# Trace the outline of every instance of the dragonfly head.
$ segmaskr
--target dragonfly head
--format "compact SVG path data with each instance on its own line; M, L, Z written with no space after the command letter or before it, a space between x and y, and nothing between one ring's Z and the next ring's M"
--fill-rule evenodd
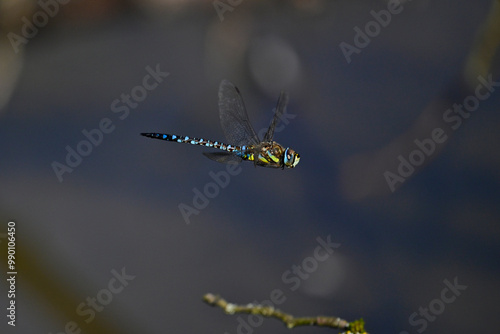
M284 165L287 168L293 168L299 163L300 159L300 155L290 148L287 148L285 151L283 159Z

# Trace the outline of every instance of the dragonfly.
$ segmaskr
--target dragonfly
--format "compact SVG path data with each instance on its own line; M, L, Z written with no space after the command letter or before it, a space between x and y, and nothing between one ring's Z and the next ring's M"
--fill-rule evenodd
M278 100L273 119L262 140L258 136L251 124L239 89L228 80L223 80L220 85L218 94L219 100L219 114L222 128L226 138L231 144L199 138L162 133L141 133L141 136L168 141L208 147L220 150L215 152L204 152L203 154L210 159L220 163L239 163L244 160L253 162L255 166L274 168L295 168L300 160L299 154L289 147L285 147L273 140L275 128L284 112L288 103L289 97L287 92L282 91Z

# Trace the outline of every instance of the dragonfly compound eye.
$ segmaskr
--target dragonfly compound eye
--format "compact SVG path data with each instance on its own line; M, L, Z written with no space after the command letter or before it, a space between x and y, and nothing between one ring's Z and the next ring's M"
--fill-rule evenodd
M284 165L289 168L291 168L295 167L298 163L300 159L300 156L293 150L289 148L288 147L285 151L284 158Z

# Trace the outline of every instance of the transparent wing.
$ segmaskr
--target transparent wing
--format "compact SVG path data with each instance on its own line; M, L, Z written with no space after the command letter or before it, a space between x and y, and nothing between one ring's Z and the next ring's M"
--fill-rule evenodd
M282 91L280 94L275 111L274 117L263 139L264 142L269 142L273 140L273 137L275 128L284 112L288 103L289 97L287 92Z
M220 163L239 163L243 160L242 159L233 153L225 152L214 152L206 153L206 152L202 154L204 155L210 159Z
M239 91L232 83L227 80L223 80L220 85L219 90L219 109L221 124L224 132L229 144L238 146L247 145L258 144L260 141L255 131L249 121L246 109Z

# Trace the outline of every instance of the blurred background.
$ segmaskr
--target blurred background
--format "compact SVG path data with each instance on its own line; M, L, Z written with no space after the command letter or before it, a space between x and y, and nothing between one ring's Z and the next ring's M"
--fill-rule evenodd
M480 88L481 94L492 93L474 105L478 75L500 82L500 56L495 52L500 34L499 1L404 1L383 25L376 23L374 13L387 12L393 2L304 0L286 1L70 0L62 1L0 0L0 242L2 271L0 285L1 333L74 333L290 333L278 320L266 319L261 326L243 328L237 318L201 302L205 292L218 293L235 304L269 300L272 291L279 288L286 298L278 308L297 316L332 315L352 321L363 317L369 333L401 333L486 332L499 327L500 183L500 87ZM245 162L225 187L215 187L212 175L226 171L226 166L204 158L204 148L141 138L140 132L164 132L225 141L218 114L218 85L225 78L239 86L256 131L267 128L281 89L290 92L286 121L274 140L301 153L301 163L293 170L256 168ZM390 186L387 171L398 176L399 156L407 160L417 148L414 141L432 138L434 129L443 129L446 139L409 174ZM7 325L7 222L16 222L16 327ZM290 273L294 265L310 264L319 238L328 239L339 244L334 253L301 276ZM467 286L453 302L442 303L445 280ZM467 100L471 110L466 119L454 112L454 122L443 120L448 109ZM316 333L327 329L309 327L292 330L299 333ZM209 198L195 202L195 193L208 191ZM186 220L179 208L192 207L192 213ZM299 288L286 281L294 276ZM368 35L355 37L368 26ZM115 280L122 272L129 280ZM420 310L430 307L429 317Z

